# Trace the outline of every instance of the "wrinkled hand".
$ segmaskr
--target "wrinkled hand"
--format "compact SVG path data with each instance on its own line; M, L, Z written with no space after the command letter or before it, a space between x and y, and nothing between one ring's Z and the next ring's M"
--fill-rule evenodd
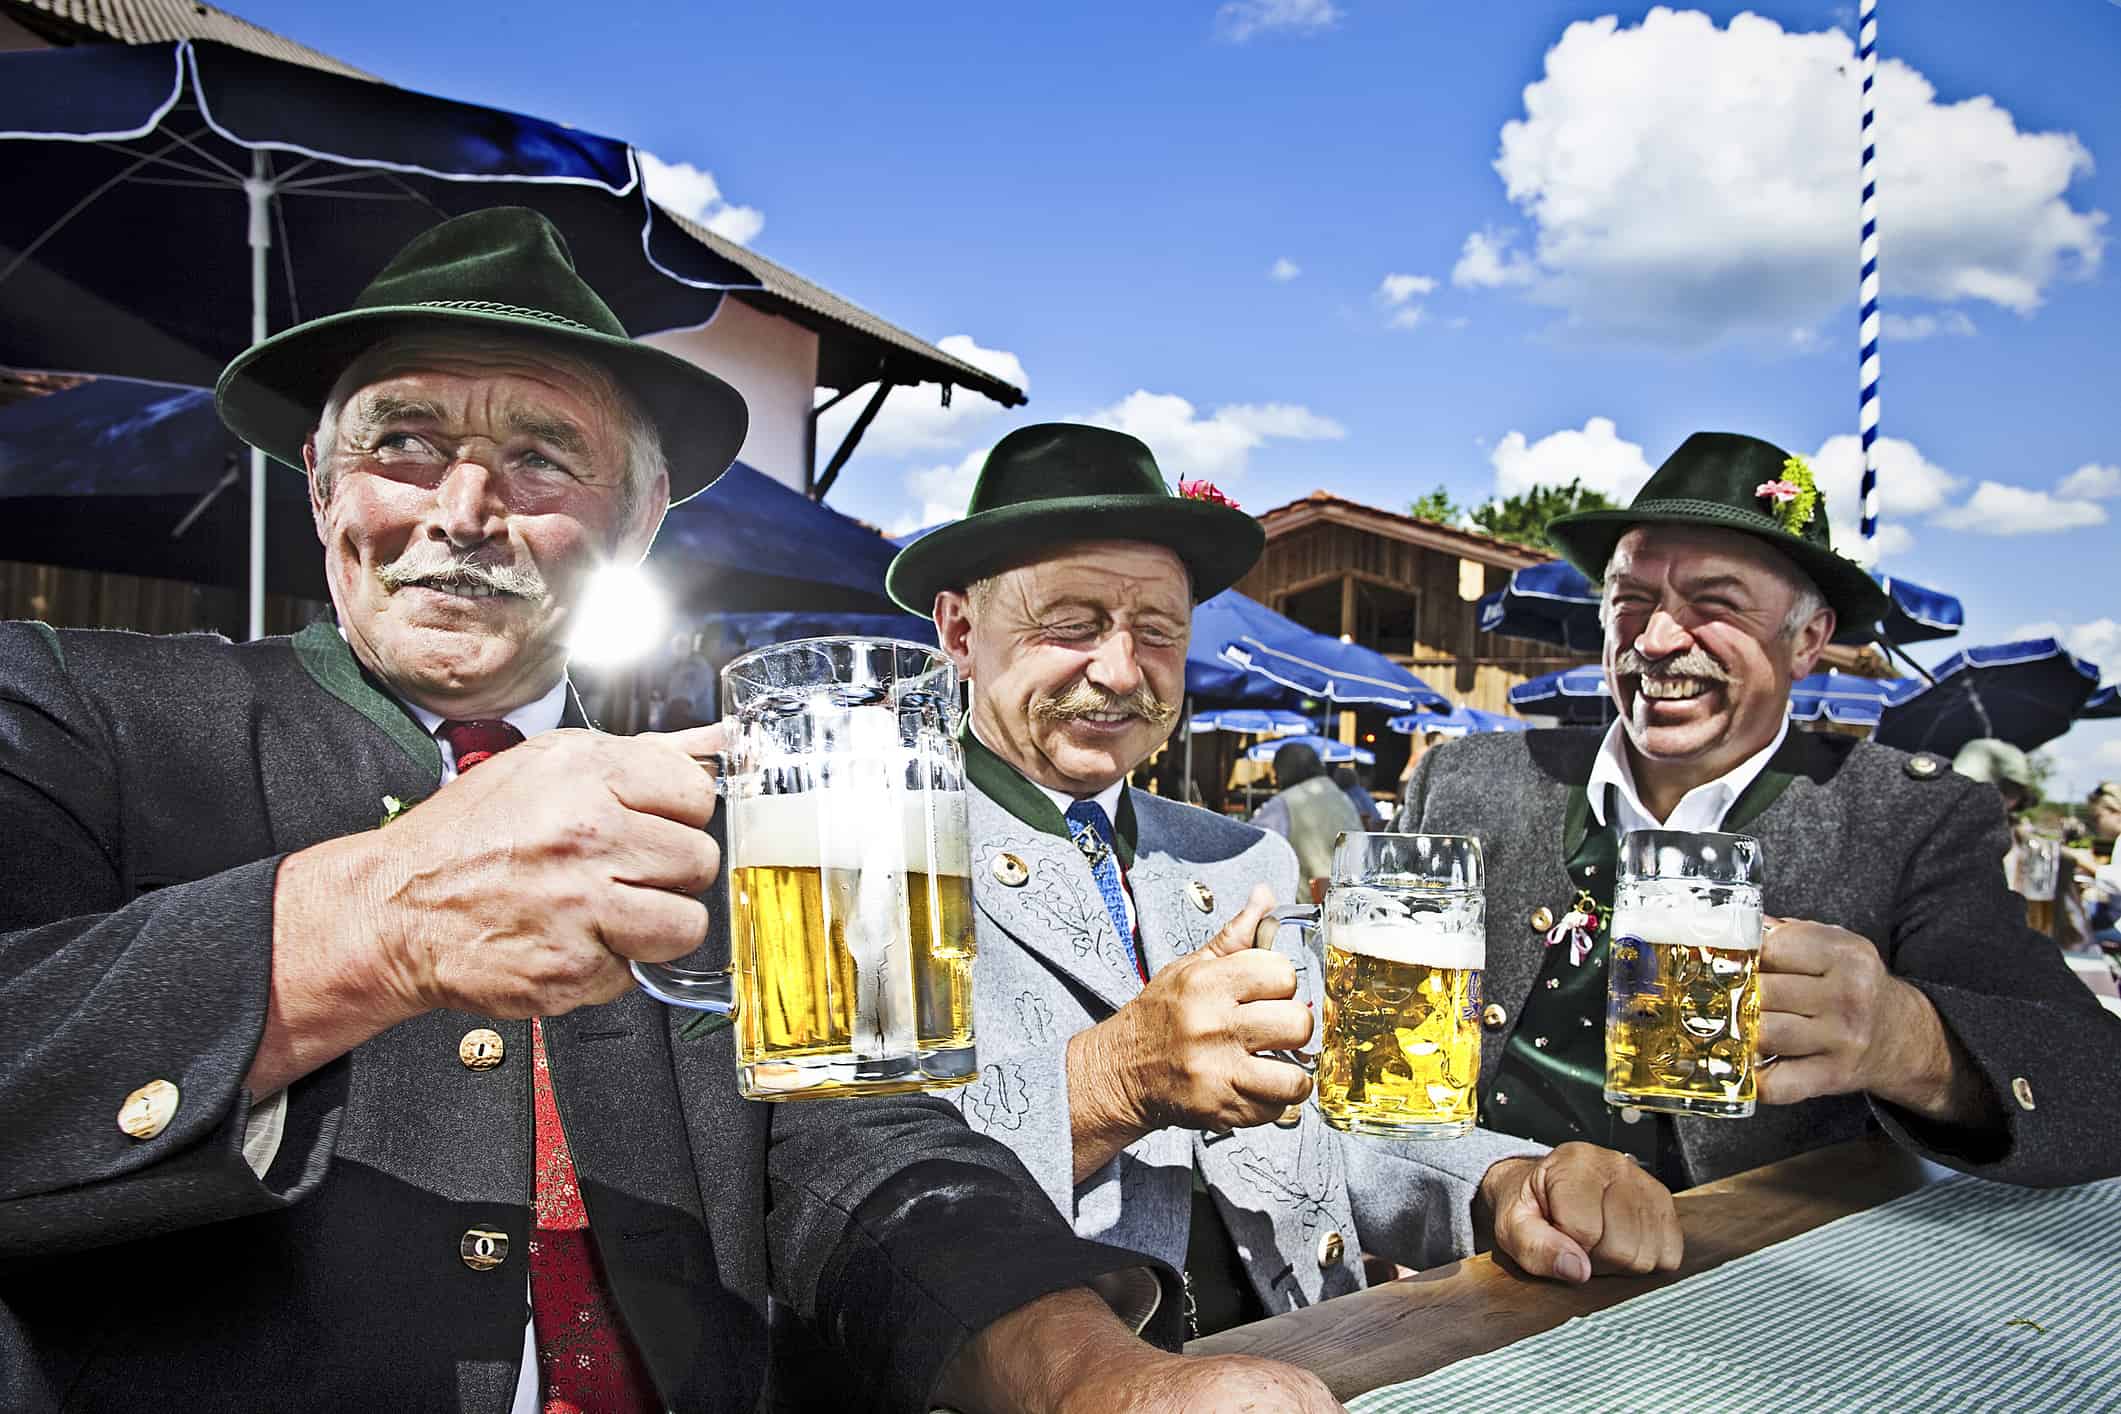
M1275 905L1271 890L1257 885L1244 907L1208 944L1164 967L1132 1002L1077 1038L1086 1046L1084 1073L1102 1093L1098 1098L1114 1119L1139 1134L1174 1125L1225 1130L1267 1123L1310 1094L1311 1077L1294 1064L1257 1053L1306 1045L1314 1030L1312 1011L1297 999L1297 974L1288 957L1252 946L1255 927Z
M1475 1208L1492 1223L1495 1247L1529 1273L1581 1284L1595 1272L1635 1274L1677 1269L1683 1255L1683 1235L1672 1198L1665 1186L1621 1153L1581 1142L1564 1144L1538 1159L1524 1157L1501 1160L1488 1169L1480 1184Z
M1317 1377L1299 1368L1269 1360L1243 1356L1193 1357L1166 1355L1159 1352L1136 1361L1106 1364L1068 1390L1059 1406L1060 1414L1345 1414L1344 1408Z
M719 852L703 829L716 806L711 780L695 759L720 748L720 726L625 738L575 730L545 732L467 772L382 829L358 838L371 857L370 926L382 949L380 974L413 1011L449 1008L508 1018L557 1014L617 997L631 985L627 960L665 961L692 951L705 937L708 910L698 899L719 873Z
M1767 919L1760 960L1760 1054L1776 1058L1758 1071L1758 1099L1765 1104L1789 1104L1820 1096L1866 1091L1896 1095L1905 1084L1910 1063L1900 1050L1912 1030L1910 1004L1930 1012L1928 1000L1888 973L1877 948L1868 940L1848 930L1814 921Z

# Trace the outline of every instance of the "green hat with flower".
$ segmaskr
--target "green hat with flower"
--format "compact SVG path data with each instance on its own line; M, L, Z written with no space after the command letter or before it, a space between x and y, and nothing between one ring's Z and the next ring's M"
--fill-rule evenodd
M1891 604L1884 590L1860 565L1833 550L1824 496L1804 459L1760 439L1734 433L1698 432L1690 436L1664 461L1627 508L1576 513L1556 518L1547 528L1548 537L1565 559L1595 582L1601 581L1615 545L1630 528L1649 524L1696 525L1748 533L1780 551L1810 578L1837 617L1836 642L1859 643L1876 639Z
M927 533L901 550L887 570L886 586L893 599L912 614L930 617L937 593L1037 559L1070 541L1111 540L1146 542L1170 548L1187 567L1196 603L1231 586L1253 566L1265 545L1260 523L1207 481L1181 480L1175 494L1167 484L1146 444L1117 430L1081 424L1049 423L1018 428L1002 438L987 455L964 517Z

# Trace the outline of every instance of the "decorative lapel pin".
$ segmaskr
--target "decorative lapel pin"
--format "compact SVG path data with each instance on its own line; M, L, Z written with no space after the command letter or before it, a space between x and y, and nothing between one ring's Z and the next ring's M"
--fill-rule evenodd
M1600 921L1597 902L1588 891L1580 890L1568 913L1545 934L1544 945L1552 948L1565 940L1569 943L1571 966L1580 966L1595 944Z
M1093 871L1100 867L1110 855L1110 849L1092 826L1083 825L1072 835L1073 843L1086 860Z

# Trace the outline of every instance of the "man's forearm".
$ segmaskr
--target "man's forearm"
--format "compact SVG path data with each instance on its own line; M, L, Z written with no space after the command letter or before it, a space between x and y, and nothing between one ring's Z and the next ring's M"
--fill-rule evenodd
M266 1022L245 1082L254 1098L269 1095L424 1009L415 998L400 995L389 985L378 949L355 920L374 915L372 881L360 835L327 842L289 856L278 870L273 901L272 963Z
M1998 1103L1984 1078L1951 1035L1935 1007L1919 989L1897 978L1893 978L1887 1035L1892 1039L1883 1079L1869 1088L1872 1095L1927 1120L1968 1128L1991 1128L2002 1120Z
M1119 1087L1117 1075L1105 1055L1103 1023L1072 1035L1066 1049L1066 1078L1073 1153L1072 1182L1078 1185L1109 1163L1115 1156L1147 1131L1131 1121L1116 1091Z
M1100 1297L1086 1288L1070 1288L1035 1300L1000 1318L971 1338L945 1368L935 1393L935 1402L969 1414L987 1414L991 1411L1020 1411L1024 1414L1045 1414L1059 1408L1063 1395L1078 1382L1085 1368L1133 1359L1156 1360L1161 1354L1134 1336Z

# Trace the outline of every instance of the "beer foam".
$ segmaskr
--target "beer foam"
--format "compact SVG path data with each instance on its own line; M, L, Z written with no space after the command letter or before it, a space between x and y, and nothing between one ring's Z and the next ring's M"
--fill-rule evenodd
M1714 905L1687 889L1631 895L1624 907L1615 908L1614 936L1630 936L1655 945L1686 948L1707 947L1730 951L1757 951L1761 941L1761 910L1758 902Z
M1369 921L1335 924L1328 929L1327 942L1337 950L1398 963L1457 969L1483 969L1485 964L1485 932L1449 926L1438 916L1415 915L1390 922Z
M876 848L894 827L904 848L902 866L905 872L970 877L969 851L965 833L966 794L962 791L891 791L830 788L794 794L757 796L728 801L735 843L733 868L825 868L851 870L877 864ZM931 812L937 849L931 861Z

